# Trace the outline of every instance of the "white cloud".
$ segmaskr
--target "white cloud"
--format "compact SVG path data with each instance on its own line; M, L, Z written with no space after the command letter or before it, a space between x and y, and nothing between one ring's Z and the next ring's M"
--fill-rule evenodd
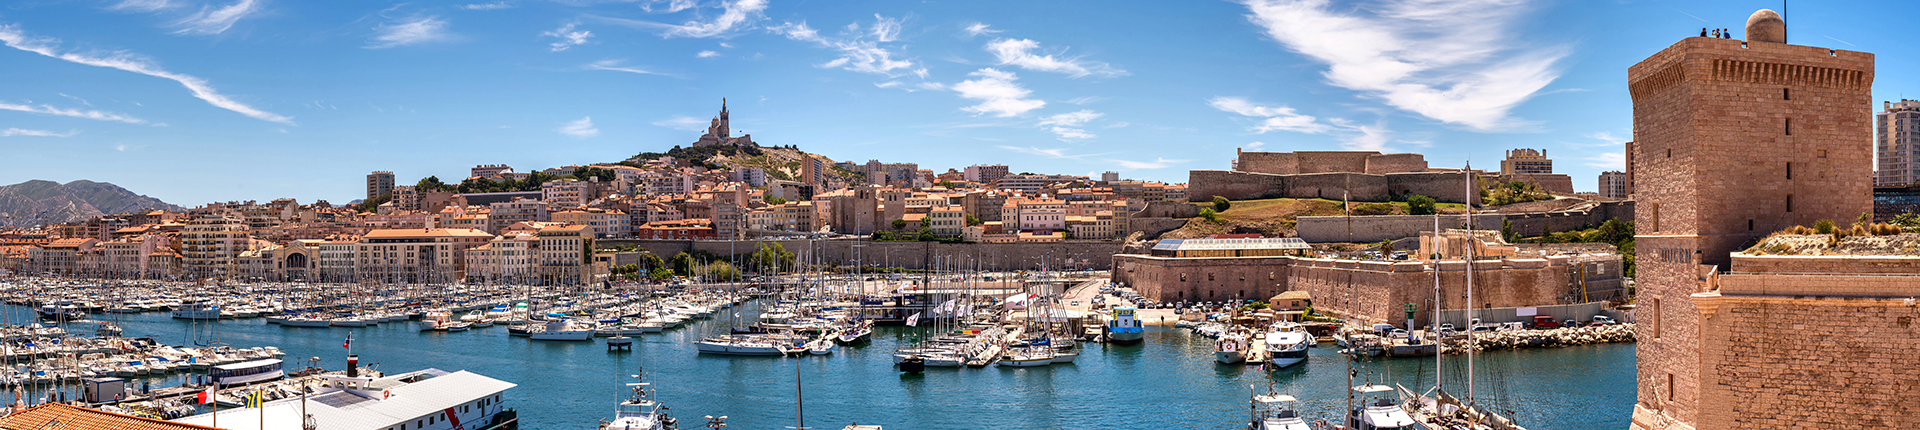
M59 43L58 39L30 37L13 25L0 25L0 41L10 47L84 65L111 68L175 81L188 89L194 96L215 106L258 119L293 125L292 118L260 110L231 99L213 89L204 79L163 70L144 57L122 51L105 56L56 52L55 48Z
M169 0L125 0L115 5L108 8L112 10L119 10L139 12L150 12L177 7L180 5L171 3Z
M583 117L582 119L568 122L556 130L558 132L562 134L577 138L585 138L599 135L599 130L594 127L590 117Z
M1354 132L1341 137L1341 144L1344 149L1355 151L1368 151L1389 152L1388 144L1391 131L1386 129L1383 125L1376 124L1371 126L1359 125L1345 125L1348 129Z
M458 8L468 10L477 10L481 11L490 10L498 10L512 8L512 5L504 1L496 1L498 2L486 3L479 3L459 5L455 6Z
M1119 122L1115 122L1108 125L1103 128L1122 128L1130 126L1131 122L1121 121Z
M1030 70L1060 73L1076 78L1092 74L1107 76L1123 76L1129 74L1126 71L1114 68L1103 62L1086 61L1076 57L1057 57L1051 54L1041 55L1034 52L1039 49L1039 43L1029 39L998 39L987 44L984 49L994 54L1001 65L1013 65Z
M259 6L256 0L240 0L234 4L222 8L214 9L209 5L202 6L201 10L178 21L174 25L181 28L174 34L200 34L205 35L220 34L233 26L235 22L257 11Z
M1329 8L1329 0L1243 0L1252 13L1247 18L1288 49L1329 66L1323 75L1335 86L1362 92L1389 105L1441 121L1484 131L1512 128L1522 123L1507 116L1510 109L1530 98L1560 75L1553 65L1570 51L1563 47L1524 49L1513 47L1520 38L1509 34L1511 27L1524 21L1525 0L1388 0L1366 7Z
M1605 169L1616 170L1624 170L1626 165L1626 159L1623 153L1617 152L1601 153L1601 154L1586 159L1588 166Z
M1045 106L1046 102L1027 98L1032 92L1013 82L1018 78L1012 73L989 68L984 68L968 74L977 78L953 84L951 88L964 98L979 100L980 104L961 109L978 114L992 114L999 117L1009 117L1019 115Z
M837 38L823 36L805 23L786 23L770 28L772 32L781 34L792 40L812 42L841 52L840 57L818 65L823 68L838 68L857 72L893 76L897 76L896 70L906 70L925 78L925 69L912 70L914 63L908 60L895 59L890 49L881 47L881 43L895 41L901 25L899 20L887 18L876 14L876 23L864 32L857 22L846 27L846 36Z
M1107 97L1091 96L1084 96L1066 100L1067 103L1079 105L1083 105L1106 100L1110 98Z
M149 121L117 113L95 110L65 109L43 104L37 106L17 104L6 102L0 102L0 110L6 110L62 116L105 121L114 121L135 124L147 124Z
M738 28L746 28L752 21L762 18L762 12L768 7L767 0L734 0L723 3L721 14L708 21L690 20L678 25L648 21L601 17L594 17L609 22L629 26L658 30L666 38L684 37L691 38L704 38L728 35ZM668 12L676 12L695 7L693 2L672 1ZM644 5L650 10L651 5Z
M1090 121L1104 116L1104 114L1087 110L1053 115L1045 118L1039 124L1057 135L1062 139L1087 139L1097 137L1081 128Z
M26 136L43 137L69 137L78 134L78 131L70 131L66 133L59 133L50 131L13 128L8 128L0 131L0 137Z
M1610 132L1603 131L1586 134L1585 137L1603 141L1611 145L1622 145L1631 139L1629 138L1614 137Z
M711 58L718 57L722 55L715 51L709 50L704 50L697 53L696 56L698 58Z
M118 144L113 147L116 151L125 152L136 151L146 147L148 145L136 145L122 144Z
M1093 155L1101 155L1099 154L1083 154L1075 155L1066 153L1067 149L1063 148L1043 149L1035 147L1018 147L1001 145L1000 148L1022 153L1053 158L1068 159L1081 159Z
M380 49L446 40L452 38L446 30L450 23L435 16L416 16L390 23L383 23L375 28L374 42L365 47L369 49Z
M1264 142L1255 141L1242 146L1241 149L1251 151L1256 151L1265 146Z
M680 77L677 75L653 71L634 67L621 65L622 61L609 59L596 62L584 66L586 69L593 70L615 71L639 74L643 74L674 77Z
M650 124L675 130L690 131L704 131L709 124L709 121L689 116L680 115L676 115L669 118L652 122Z
M990 29L988 24L976 22L967 26L963 31L970 37L1003 32L1003 30L996 30Z
M1141 170L1160 169L1172 166L1170 165L1185 163L1192 160L1173 160L1162 158L1156 158L1155 160L1146 162L1111 159L1105 160L1118 164L1125 169Z
M670 0L666 1L667 5L665 9L657 11L653 9L653 5L662 2L661 0L651 0L641 5L642 9L652 13L676 13L697 6L696 0Z
M585 44L587 39L592 36L591 32L586 30L574 31L577 23L569 23L557 29L541 33L541 36L561 38L561 40L550 44L552 52L556 52L563 51L577 45Z
M1305 133L1326 133L1331 127L1318 121L1315 117L1297 113L1294 109L1285 106L1271 107L1257 105L1243 98L1233 97L1215 97L1209 100L1209 105L1216 109L1245 116L1263 118L1258 124L1248 127L1250 131L1263 134L1272 131L1289 131Z

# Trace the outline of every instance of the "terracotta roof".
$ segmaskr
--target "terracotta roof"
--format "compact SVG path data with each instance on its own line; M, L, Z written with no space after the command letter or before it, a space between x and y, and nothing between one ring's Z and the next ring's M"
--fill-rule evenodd
M491 238L493 235L474 229L455 228L453 229L375 229L366 233L363 237L368 238L406 238L429 237L482 237Z
M0 429L13 430L37 430L49 428L57 428L63 430L219 430L211 427L145 418L55 403L48 403L23 410L0 418Z

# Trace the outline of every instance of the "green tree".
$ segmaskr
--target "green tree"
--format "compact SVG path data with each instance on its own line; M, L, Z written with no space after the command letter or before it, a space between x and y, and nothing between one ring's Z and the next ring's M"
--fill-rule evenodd
M754 252L748 256L747 263L752 267L771 271L775 274L794 269L795 254L787 250L778 242L758 244Z
M1510 219L1503 219L1501 230L1501 237L1506 241L1510 243L1518 242L1519 239L1514 231L1513 225Z
M774 205L778 205L787 203L786 199L769 195L763 199L767 204Z
M673 276L672 272L666 268L658 268L651 270L648 274L649 279L655 280L657 281L669 279Z
M895 219L890 223L894 230L904 230L908 224L904 219Z
M967 214L965 217L966 226L976 226L983 225L983 223L980 219L975 216L971 214Z
M930 217L923 217L919 220L918 225L922 230L929 229L931 225L931 221Z
M1230 209L1231 203L1227 198L1220 196L1215 196L1213 199L1213 207L1216 212L1224 212Z
M942 179L938 185L947 189L951 190L955 188L954 183L950 180Z
M1436 206L1436 201L1430 197L1417 194L1409 197L1407 201L1409 215L1432 215L1437 213Z
M1210 222L1217 222L1217 215L1215 211L1211 208L1202 208L1200 212L1200 217Z
M1816 221L1814 228L1817 234L1833 234L1835 229L1835 223L1830 220L1823 219Z
M717 261L712 263L701 266L698 270L700 275L709 277L711 279L731 281L738 278L738 273L735 267L726 261Z
M430 176L420 180L416 184L416 190L421 193L432 192L456 192L457 188L442 182L435 176Z
M937 239L932 233L930 228L924 227L918 231L917 240L925 242L936 241Z
M637 264L641 267L648 271L665 268L668 267L666 263L659 255L648 252L641 255Z
M391 201L392 197L392 193L384 193L374 199L365 201L355 206L356 210L369 213L377 211L379 205Z
M677 275L687 276L692 274L696 264L692 256L685 252L681 252L676 254L668 260L668 267Z

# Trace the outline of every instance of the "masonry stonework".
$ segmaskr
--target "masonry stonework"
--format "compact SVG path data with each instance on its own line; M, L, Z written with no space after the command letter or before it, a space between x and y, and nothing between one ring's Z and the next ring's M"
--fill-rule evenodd
M1874 61L1873 54L1791 45L1774 41L1688 37L1629 68L1628 75L1634 110L1634 149L1638 310L1643 332L1636 347L1639 388L1633 423L1634 428L1759 428L1799 426L1789 421L1723 425L1707 419L1739 406L1715 401L1743 388L1721 382L1781 384L1745 376L1722 380L1726 369L1713 367L1714 343L1745 332L1741 325L1702 327L1703 316L1716 308L1701 306L1694 294L1710 291L1736 248L1767 233L1824 219L1843 223L1870 209L1871 163L1869 127ZM1766 35L1780 21L1770 10L1752 16L1746 35ZM1764 360L1760 357L1728 357L1735 361ZM1832 352L1804 351L1832 358ZM1768 411L1761 416L1778 417L1780 411Z
M1234 200L1280 198L1321 198L1338 200L1344 197L1356 201L1378 201L1401 200L1416 194L1430 196L1443 203L1478 202L1478 188L1467 186L1467 173L1453 172L1390 173L1386 174L1346 173L1274 174L1211 170L1192 170L1190 174L1188 200L1195 202L1211 201L1216 195Z

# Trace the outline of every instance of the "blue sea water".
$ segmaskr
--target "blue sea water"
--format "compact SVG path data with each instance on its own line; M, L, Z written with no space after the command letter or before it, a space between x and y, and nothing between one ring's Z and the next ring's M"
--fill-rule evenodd
M1335 421L1347 402L1348 360L1329 343L1313 349L1308 362L1275 373L1240 365L1216 365L1212 359L1210 339L1173 328L1150 328L1142 346L1087 345L1075 364L1036 368L930 369L923 375L903 375L891 366L891 351L922 331L914 328L880 327L870 345L840 349L830 356L796 358L697 355L692 343L703 335L728 329L725 317L637 338L633 352L608 352L601 338L591 342L539 342L508 336L503 326L455 333L417 332L411 323L389 323L367 328L293 328L266 324L260 319L192 323L170 319L165 312L118 316L128 336L149 336L174 345L214 339L238 347L275 345L287 353L288 368L299 368L314 356L328 369L344 368L346 350L341 347L349 332L362 363L391 373L431 368L471 371L519 385L507 393L507 405L519 409L523 429L592 429L611 414L631 375L643 367L659 395L684 429L700 428L703 415L726 416L731 429L775 429L796 425L796 375L803 397L806 426L834 430L851 423L884 425L888 429L1038 428L1043 429L1245 428L1250 386L1298 396L1308 418ZM1483 403L1504 411L1531 430L1627 428L1635 391L1634 348L1627 344L1485 353L1476 356L1474 390ZM1360 377L1423 391L1434 385L1434 359L1379 359L1356 364ZM1465 357L1447 357L1442 365L1449 393L1465 396ZM154 387L179 384L180 376L155 380ZM749 305L734 309L750 319L756 307ZM10 315L32 315L23 308L12 308Z

